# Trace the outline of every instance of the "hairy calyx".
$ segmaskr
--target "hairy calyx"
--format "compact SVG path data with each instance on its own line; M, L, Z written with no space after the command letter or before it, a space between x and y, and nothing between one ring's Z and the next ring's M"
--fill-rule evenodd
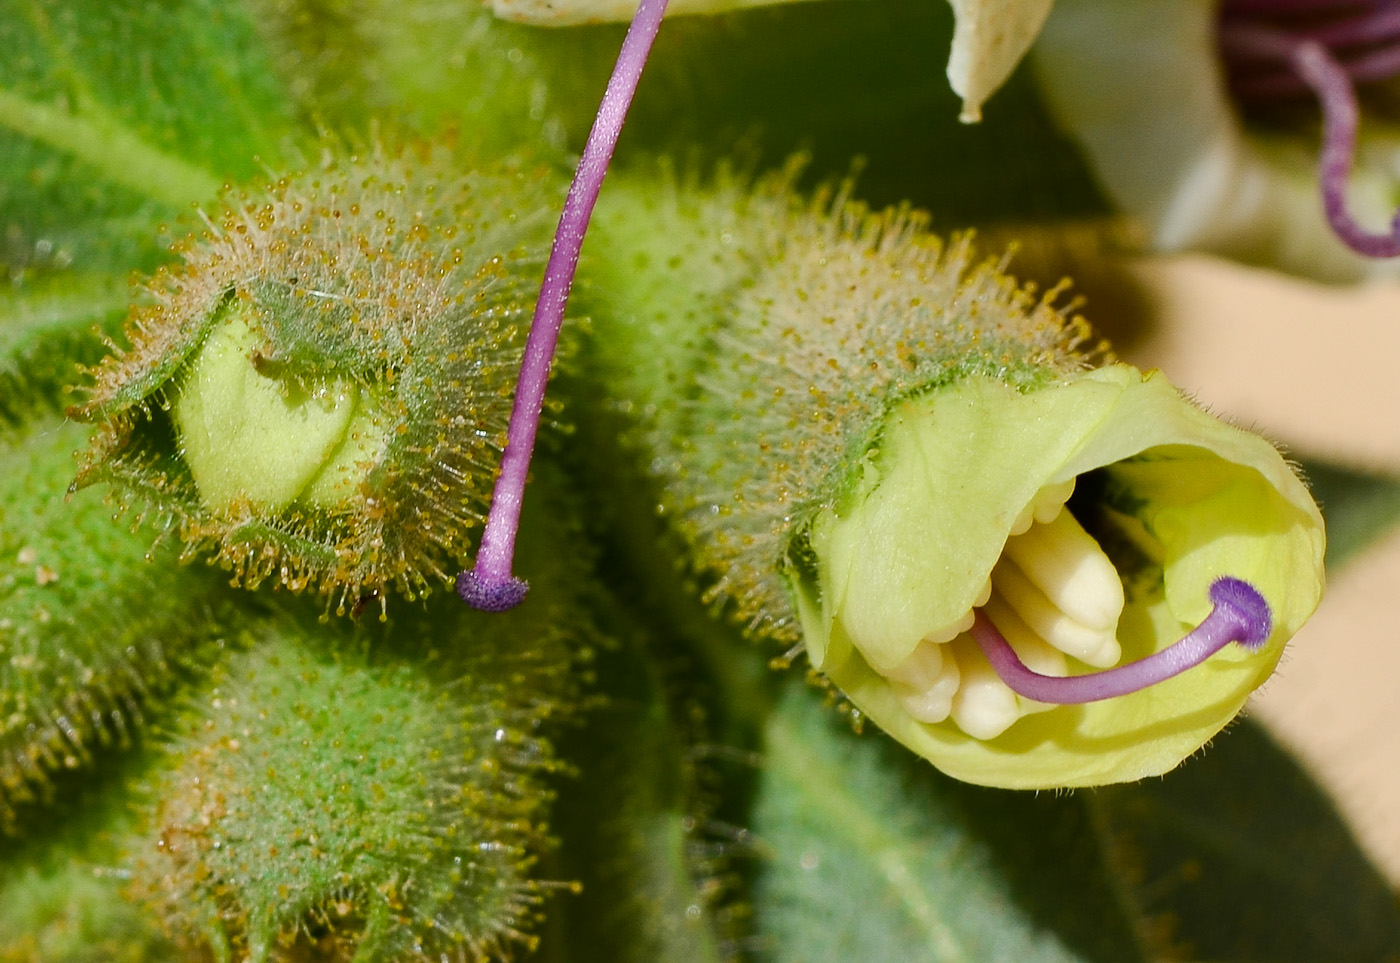
M1400 74L1400 5L1391 0L1227 0L1221 5L1219 43L1231 91L1245 106L1313 94L1322 108L1323 143L1319 160L1319 178L1324 209L1330 225L1339 238L1359 254L1379 258L1400 257L1400 211L1395 215L1387 233L1373 233L1357 223L1347 209L1345 191L1355 155L1359 115L1355 86L1391 79Z

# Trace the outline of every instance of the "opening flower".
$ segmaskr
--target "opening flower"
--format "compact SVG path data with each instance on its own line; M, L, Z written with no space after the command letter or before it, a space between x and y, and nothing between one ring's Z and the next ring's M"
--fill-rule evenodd
M1064 0L1048 20L1033 57L1043 92L1064 128L1078 139L1103 187L1122 208L1145 223L1152 247L1163 250L1202 250L1331 282L1400 274L1395 232L1397 136L1395 126L1374 115L1358 120L1355 88L1400 74L1395 8L1370 0L1299 0L1283 4L1241 0L1155 0L1126 4L1102 0Z
M1276 665L1283 646L1321 599L1323 537L1321 517L1302 483L1268 442L1201 413L1161 376L1113 364L1024 392L986 377L973 377L911 397L891 410L850 494L815 517L789 567L808 653L857 708L903 743L960 779L1002 786L1088 785L1130 780L1167 771L1226 724ZM1232 647L1173 677L1147 664L1118 691L1095 671L1133 663L1163 651L1221 605L1250 624L1224 627L1253 647ZM1081 676L1079 687L1052 684L1026 690L1064 705L1052 705L1017 693L1017 678L992 668L983 639L1000 636L1027 668L1045 677Z
M1229 722L1318 603L1323 586L1323 522L1305 487L1271 443L1202 412L1160 375L1109 362L1081 320L1003 274L1004 261L976 262L966 237L945 245L908 209L871 214L839 193L799 202L789 190L796 168L747 188L722 177L712 190L679 185L666 192L619 178L601 212L589 313L595 320L588 372L602 382L613 409L636 420L617 450L597 453L603 478L634 456L656 478L657 494L638 499L666 519L709 584L706 596L752 631L800 652L866 717L950 775L987 786L1046 788L1127 781L1171 769ZM1030 671L1053 678L1039 697L1018 695L1025 672L981 652L1000 635Z

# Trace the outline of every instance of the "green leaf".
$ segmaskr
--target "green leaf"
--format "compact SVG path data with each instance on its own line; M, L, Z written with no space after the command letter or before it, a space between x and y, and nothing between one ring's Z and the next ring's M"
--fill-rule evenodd
M829 2L750 10L720 16L667 18L658 37L617 151L620 163L672 153L704 171L737 155L753 170L777 166L798 150L811 154L808 182L845 176L862 157L861 196L877 205L907 201L933 210L941 230L983 223L1104 214L1106 206L1076 151L1050 121L1027 70L1017 71L989 105L983 124L959 123L959 99L949 88L940 60L952 42L952 15L944 3L886 2ZM363 0L355 5L257 0L258 16L276 54L277 69L309 114L339 129L363 130L366 115L387 117L428 137L450 124L463 142L497 150L555 151L582 147L624 33L622 24L557 28L528 27L493 19L483 3L442 4L431 0Z
M1082 796L1031 795L972 787L947 779L879 734L856 736L808 690L792 686L766 724L765 768L751 828L774 854L760 870L755 897L759 935L774 960L787 963L848 960L973 961L1096 961L1122 963L1146 959L1106 869Z
M0 285L0 417L16 421L37 399L66 405L80 365L92 364L106 351L100 334L114 334L129 300L127 275L134 269L148 269L169 257L162 223L189 212L192 202L213 200L225 178L248 180L291 149L297 138L283 93L268 67L252 25L241 6L204 0L171 2L78 0L61 4L16 0L0 15L0 181L0 262L10 283Z
M1400 520L1400 475L1351 467L1320 459L1302 458L1301 462L1304 474L1322 511L1327 525L1328 545L1325 562L1330 570L1340 567L1372 543L1390 532Z
M261 52L252 25L241 6L205 0L171 2L78 0L60 5L21 0L0 17L0 48L8 52L0 69L0 218L6 226L10 262L32 245L45 244L63 251L72 263L89 269L99 262L125 274L135 258L147 264L161 253L153 228L158 219L186 209L191 202L212 199L224 178L248 178L262 171L261 162L275 162L293 132L284 97Z
M1133 904L1159 934L1188 958L1246 963L1369 963L1400 958L1400 913L1389 885L1362 853L1330 801L1302 769L1258 726L1246 721L1219 738L1205 754L1158 781L1100 790L1092 797L1111 838L1115 865L1131 888Z
M39 141L67 149L95 164L114 184L129 179L152 196L183 193L175 188L205 188L211 177L249 176L260 169L254 157L278 147L291 130L285 96L270 69L254 24L243 5L204 0L123 0L66 0L61 4L32 0L17 0L0 26L8 56L1 72L5 93L0 111L6 126L26 132ZM150 161L162 158L170 165L142 171L119 170L129 155L105 156L86 139L94 134L114 137ZM156 183L158 177L174 177L174 183Z

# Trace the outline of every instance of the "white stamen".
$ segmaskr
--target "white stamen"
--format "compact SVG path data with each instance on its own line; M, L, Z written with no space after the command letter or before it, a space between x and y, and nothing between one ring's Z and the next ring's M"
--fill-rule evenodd
M1000 595L995 595L986 605L984 611L1024 664L1033 671L1044 675L1064 677L1069 674L1068 662L1065 655L1034 633ZM1022 714L1045 711L1054 708L1054 704L1037 702L1018 695L1018 701Z
M942 646L926 641L920 644L906 661L889 675L893 690L908 713L919 722L936 723L946 720L950 713L953 699L959 688L960 676L957 664L951 657L946 656Z
M1043 524L1052 521L1058 516L1073 493L1076 479L1072 478L1067 481L1054 485L1046 486L1036 495L1034 514L1035 521Z
M943 644L951 641L959 635L971 629L975 617L971 610L965 616L952 623L927 633L923 636L923 641L927 643Z
M1116 638L1116 628L1107 630L1088 628L1069 616L1052 602L1011 560L1004 555L992 572L995 591L1034 633L1055 648L1091 666L1105 668L1117 664L1121 654Z
M1059 609L1070 618L1088 628L1114 632L1124 604L1123 588L1115 568L1094 539L1079 524L1070 512L1061 512L1048 523L1036 525L1024 535L1008 540L1002 557L1012 560L1033 584Z
M965 636L950 645L948 654L956 658L961 677L961 683L952 701L951 714L955 723L967 734L978 739L991 739L1001 734L1021 717L1022 711L1016 695L997 675L970 637Z
M1048 522L1057 516L1075 489L1075 478L1064 482L1048 485L1040 489L1012 523L1009 532L1010 537L1022 535L1029 531L1035 522Z
M1064 507L1075 488L1074 479L1042 488L1014 521L1003 555L973 602L973 609L983 609L1024 663L1040 675L1069 676L1067 655L1096 668L1115 666L1121 655L1115 631L1125 601L1118 573L1093 538ZM1023 716L1056 707L1019 696L999 678L968 633L975 616L970 610L965 616L928 633L906 660L890 668L874 666L886 678L907 714L917 721L934 725L950 718L967 734L978 739L995 739Z
M1012 537L1021 535L1027 532L1035 522L1035 510L1036 506L1034 502L1025 507L1013 522L1008 535Z

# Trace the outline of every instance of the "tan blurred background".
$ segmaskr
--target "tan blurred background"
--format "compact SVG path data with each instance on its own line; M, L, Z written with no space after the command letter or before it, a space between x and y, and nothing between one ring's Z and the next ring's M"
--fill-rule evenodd
M1400 474L1400 284L1345 290L1320 286L1198 257L1144 259L1128 268L1136 292L1160 319L1145 336L1122 345L1124 359L1145 367L1158 367L1210 409L1257 430L1297 453ZM1304 760L1327 787L1368 851L1391 880L1400 885L1400 532L1397 528L1329 577L1328 593L1318 613L1291 644L1280 671L1253 700L1249 710ZM1090 286L1086 315L1096 321L1096 296Z

